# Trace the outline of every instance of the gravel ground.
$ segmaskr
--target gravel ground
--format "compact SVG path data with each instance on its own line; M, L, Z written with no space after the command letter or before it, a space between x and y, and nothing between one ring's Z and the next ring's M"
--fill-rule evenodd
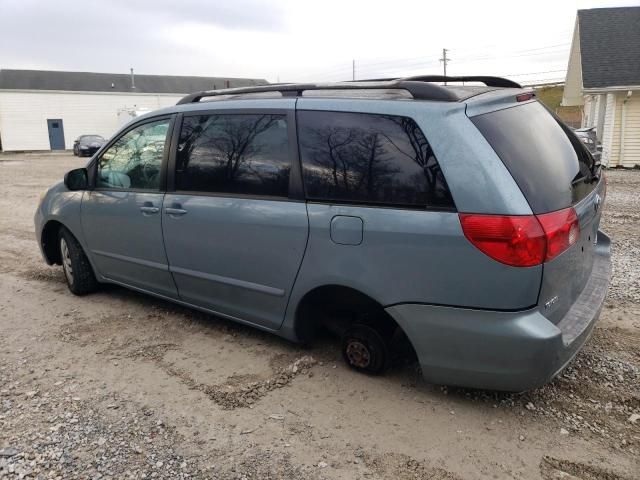
M640 194L640 171L610 171L603 228L614 240L613 278L601 319L589 343L562 375L545 387L520 395L426 385L420 378L415 365L398 366L382 378L360 376L343 366L336 346L327 339L308 350L257 331L112 286L88 297L74 297L67 291L60 268L47 267L39 257L31 219L41 191L82 161L67 155L4 155L0 155L0 330L0 478L61 479L299 479L476 479L481 478L623 480L640 479Z

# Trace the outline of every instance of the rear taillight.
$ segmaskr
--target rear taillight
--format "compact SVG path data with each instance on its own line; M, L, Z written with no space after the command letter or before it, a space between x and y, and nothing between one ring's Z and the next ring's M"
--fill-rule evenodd
M576 242L579 236L579 226L577 216L573 208L541 215L511 216L471 214L459 214L463 231L466 237L471 243L488 256L502 263L513 266L522 267L535 266L554 258Z
M580 231L578 219L575 210L571 208L536 216L545 232L547 240L547 249L545 261L553 259L572 245L578 240Z
M480 250L490 257L508 265L523 267L537 265L543 262L546 254L546 239L541 226L535 216L505 216L491 215L459 214L460 219L464 233L468 240Z
M520 94L516 96L516 101L518 102L522 102L530 100L534 97L535 97L535 93L531 92L526 93Z

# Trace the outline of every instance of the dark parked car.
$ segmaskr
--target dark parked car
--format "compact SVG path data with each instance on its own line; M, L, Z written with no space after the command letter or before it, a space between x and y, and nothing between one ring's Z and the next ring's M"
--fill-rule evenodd
M106 141L102 136L96 135L83 135L74 140L73 152L75 156L90 156L97 152L104 144Z
M80 295L94 291L100 283L113 283L272 332L294 341L311 342L320 328L340 336L344 358L355 370L380 374L398 353L415 351L425 378L435 383L518 391L540 386L558 374L578 352L592 332L605 298L610 272L610 240L599 228L605 194L605 182L600 168L572 131L518 84L498 77L426 77L328 84L283 84L193 93L174 106L138 117L115 135L84 168L73 169L44 195L35 216L35 233L47 263L62 265L71 292ZM441 86L436 83L479 81L488 86Z
M600 143L598 142L595 127L590 127L588 128L582 128L574 130L575 134L578 138L586 147L592 155L594 157L595 161L599 163L601 158L602 147Z

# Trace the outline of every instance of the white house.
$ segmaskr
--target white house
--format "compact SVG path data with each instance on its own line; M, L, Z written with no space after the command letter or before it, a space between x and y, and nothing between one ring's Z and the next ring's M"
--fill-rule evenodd
M254 79L183 76L137 75L77 72L14 70L2 69L0 73L0 149L6 151L61 150L72 148L74 139L83 134L98 134L108 138L121 126L124 118L129 118L135 112L157 109L175 104L185 94L204 90L265 84L266 80Z
M576 19L562 104L564 106L583 106L582 127L595 127L603 148L602 163L611 167L619 166L632 167L640 164L640 7L579 9Z

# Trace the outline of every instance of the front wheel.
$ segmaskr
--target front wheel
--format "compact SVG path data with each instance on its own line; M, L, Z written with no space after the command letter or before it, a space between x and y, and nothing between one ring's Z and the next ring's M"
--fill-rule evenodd
M97 282L92 268L82 248L76 238L65 228L61 228L58 239L59 243L60 255L65 276L70 291L76 295L84 295L92 292L97 289Z
M350 327L344 334L342 338L342 354L347 364L352 368L361 372L375 375L383 373L388 367L390 363L390 357L389 348L386 342L377 330L366 325L359 325L357 324Z

